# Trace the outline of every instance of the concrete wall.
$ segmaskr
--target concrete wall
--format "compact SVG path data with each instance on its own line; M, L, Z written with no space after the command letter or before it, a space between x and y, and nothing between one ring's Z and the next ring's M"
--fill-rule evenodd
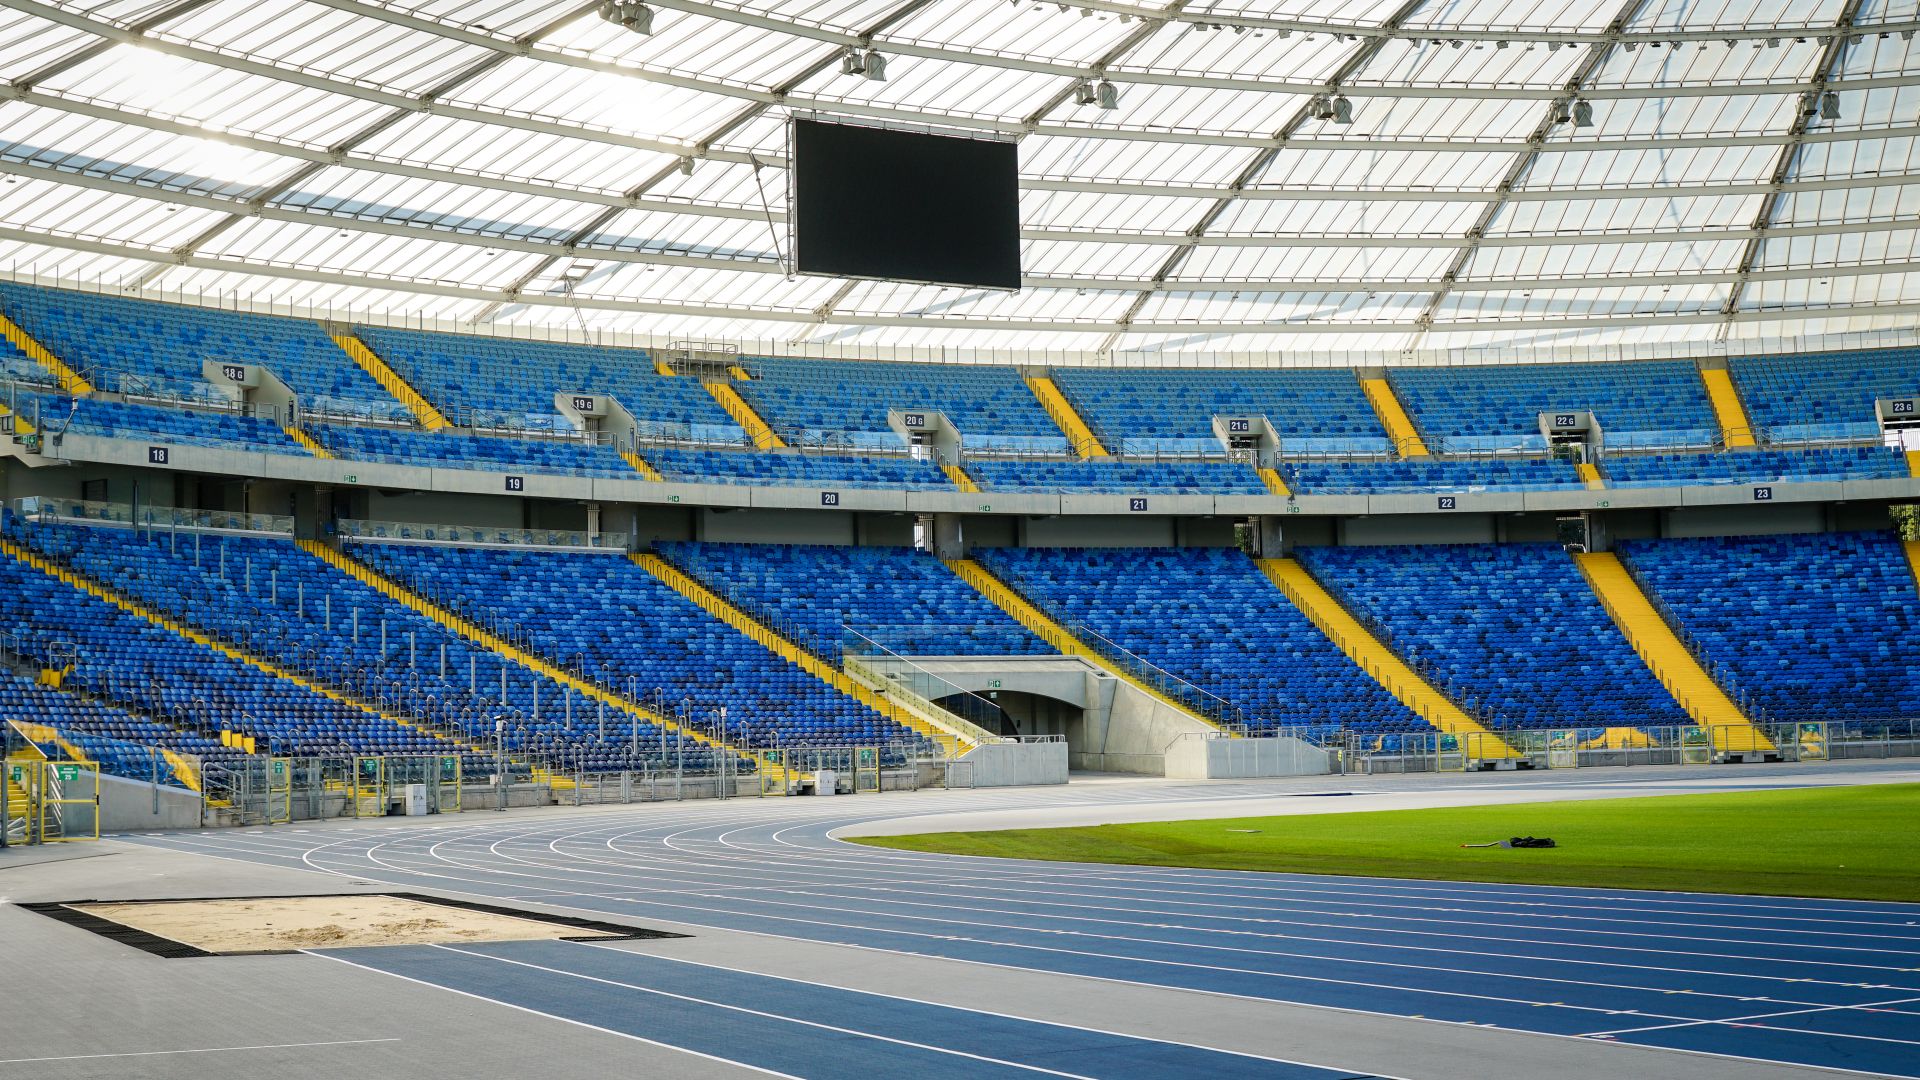
M1330 756L1326 750L1291 737L1243 738L1190 738L1179 740L1168 750L1165 761L1166 777L1185 779L1217 779L1326 774L1332 771Z
M1389 515L1341 519L1336 530L1338 544L1353 546L1384 546L1389 545L1491 543L1497 539L1493 516L1483 514L1446 515L1433 513Z
M855 543L854 516L846 513L814 510L761 510L743 509L722 512L704 508L699 514L697 521L697 538L704 541L844 545Z
M1022 541L1025 546L1040 547L1162 547L1175 545L1174 519L1169 517L1125 517L1101 515L1097 516L1059 516L1028 519L1024 521Z
M492 528L519 529L527 527L525 500L486 495L468 495L440 492L397 492L382 490L367 490L365 514L369 519L411 522L459 524Z
M199 828L202 823L202 800L198 793L102 774L100 778L100 828L103 833L153 829ZM154 806L158 794L158 809Z
M1757 506L1750 505L1706 506L1673 508L1663 513L1663 534L1668 537L1704 537L1734 535L1762 535L1821 532L1826 528L1826 518L1819 503Z
M969 783L974 787L1026 786L1064 784L1068 782L1069 756L1067 742L1051 742L992 744L978 746L960 759L971 772Z

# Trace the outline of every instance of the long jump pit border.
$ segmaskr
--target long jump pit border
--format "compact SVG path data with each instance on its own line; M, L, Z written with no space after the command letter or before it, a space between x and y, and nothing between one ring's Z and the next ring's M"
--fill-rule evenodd
M568 916L404 892L274 896L182 898L146 900L81 900L22 903L18 906L163 958L289 954L305 949L522 940L604 941L682 938L687 935Z

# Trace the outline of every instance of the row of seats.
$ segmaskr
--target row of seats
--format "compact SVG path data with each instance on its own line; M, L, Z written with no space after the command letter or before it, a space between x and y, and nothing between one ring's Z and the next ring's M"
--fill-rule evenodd
M512 617L544 655L565 659L587 677L649 696L656 690L668 709L687 708L696 727L725 730L738 744L764 747L916 742L919 737L718 620L626 558L541 551L357 544L354 552L385 571L468 604L469 610Z
M429 399L471 425L560 429L567 426L553 404L555 393L609 394L653 433L703 440L742 441L745 433L696 379L657 375L650 354L640 350L358 326L354 334Z
M929 554L911 548L677 542L659 544L659 553L738 605L763 617L763 621L797 632L820 655L830 655L844 646L855 653L870 649L867 641L904 656L1045 654L1053 651ZM862 638L850 638L843 630L853 629Z
M734 387L769 425L793 442L815 441L830 433L850 435L855 444L898 448L901 439L888 426L889 409L940 411L964 434L968 446L978 449L1024 449L1065 453L1067 441L1012 367L892 362L821 361L756 357L741 361L753 378Z
M1920 393L1920 347L1815 354L1738 357L1729 360L1729 369L1746 405L1750 420L1778 439L1822 439L1872 437L1879 431L1873 403L1880 398L1912 397Z
M1641 661L1593 593L1571 558L1558 544L1518 543L1371 547L1298 548L1295 555L1319 581L1384 642L1450 698L1495 728L1537 728L1678 725L1689 718Z
M0 282L0 310L48 349L103 390L204 398L219 394L202 377L204 361L264 365L300 397L308 410L405 417L407 411L339 349L317 322Z
M408 413L312 321L0 282L0 310L101 388L191 397L215 394L200 373L206 360L265 364L301 397L308 410L404 419ZM1619 441L1643 447L1708 445L1718 436L1718 424L1691 360L1388 368L1387 376L1418 430L1454 449L1541 449L1538 412L1589 409ZM702 440L740 441L745 434L693 378L659 376L647 351L362 326L355 332L444 411L485 426L560 426L554 392L609 392L658 433ZM1142 454L1215 448L1211 420L1222 414L1265 415L1293 453L1372 453L1387 449L1387 439L1352 369L1244 370L1062 368L1053 371L1054 382L1111 450ZM742 358L754 378L735 387L776 430L805 442L831 432L889 447L899 445L886 420L889 407L946 412L975 450L1066 451L1066 441L1012 366ZM1778 441L1873 436L1873 399L1920 394L1920 348L1733 358L1728 365L1754 422ZM45 371L11 350L0 350L0 368L23 381L46 382Z
M611 446L560 439L518 438L464 434L451 430L428 432L418 430L346 425L315 427L310 434L338 458L497 472L636 479L636 472Z
M36 655L53 655L55 643L74 647L77 664L69 680L96 695L128 704L144 714L204 733L229 728L255 737L260 747L286 753L324 755L360 752L433 753L446 746L440 739L276 677L81 591L12 557L0 557L0 621L18 628L25 650ZM8 527L17 542L32 543L26 529L14 523Z
M1777 721L1804 722L1911 718L1910 688L1920 684L1920 593L1898 537L1889 531L1826 534L1625 541L1617 549L1644 587L1657 596L1700 653L1728 673L1727 681Z
M1433 730L1345 656L1238 550L1193 548L1139 549L990 549L975 553L981 562L1029 600L1124 664L1128 653L1190 685L1171 690L1201 709L1253 728L1295 727L1323 736L1339 731L1378 736Z
M347 424L314 426L309 433L338 458L487 471L633 479L636 472L613 447L558 438L526 438ZM1577 489L1583 484L1569 464L1551 458L1504 456L1466 459L1365 460L1312 458L1283 463L1278 469L1293 491L1305 494L1369 494ZM896 456L648 447L641 454L667 479L682 482L950 491L951 482L932 461ZM1621 487L1889 478L1909 475L1905 457L1876 447L1815 447L1803 450L1608 454L1601 466L1609 484ZM20 411L50 433L64 430L110 438L298 455L307 453L272 421L233 413L28 393L15 395ZM968 474L987 491L1096 492L1123 494L1265 494L1267 489L1251 466L1221 461L1155 461L979 458L966 462Z
M1094 459L1086 461L1010 461L980 460L966 463L968 474L984 491L1095 492L1130 494L1267 494L1267 488L1251 466L1226 462L1138 462L1113 459Z
M1835 481L1908 477L1909 469L1905 456L1877 447L1816 447L1801 451L1764 450L1713 454L1609 454L1601 467L1610 485L1617 487L1652 487L1703 484L1740 484L1791 481Z
M1618 443L1648 446L1711 446L1719 435L1719 426L1695 365L1687 361L1629 362L1390 369L1388 376L1396 394L1422 435L1456 451L1491 450L1545 450L1538 417L1541 412L1578 410L1593 411L1604 432Z
M253 654L370 700L391 699L401 712L490 745L498 721L504 720L509 750L555 756L591 741L621 768L641 768L641 758L661 763L669 742L662 729L616 710L611 714L559 682L474 644L456 632L281 539L221 534L173 534L112 528L38 526L33 529L36 545L156 610L225 640L242 643Z
M208 735L181 730L100 701L44 686L22 675L0 671L0 720L17 719L50 726L109 774L178 786L191 786L163 756L147 748L159 748L196 757L206 763L223 764L245 756L243 750L226 746Z
M1268 417L1290 453L1343 452L1380 453L1391 447L1352 369L1301 370L1059 369L1053 371L1054 382L1111 453L1218 451L1220 444L1213 427L1214 416L1232 414Z

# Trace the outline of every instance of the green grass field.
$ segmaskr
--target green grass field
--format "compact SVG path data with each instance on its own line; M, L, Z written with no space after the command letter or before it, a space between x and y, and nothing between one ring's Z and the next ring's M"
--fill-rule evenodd
M1908 784L1434 809L1131 824L1073 828L853 838L854 842L909 850L992 857L1246 870L1909 901L1920 901L1920 785ZM1553 850L1465 849L1459 845L1526 835L1551 837L1561 845Z

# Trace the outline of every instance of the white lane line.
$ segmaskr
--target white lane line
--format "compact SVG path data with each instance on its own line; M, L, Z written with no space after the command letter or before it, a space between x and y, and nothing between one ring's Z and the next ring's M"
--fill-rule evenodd
M399 1037L219 1047L151 1051L52 1056L6 1059L0 1059L0 1065L125 1058L230 1052L359 1045L401 1042Z
M805 986L828 985L849 993L1045 1026L1085 1032L1136 1041L1157 1043L1309 1068L1338 1071L1342 1068L1301 1061L1152 1036L1122 1032L1061 1021L1047 1020L970 1006L962 1006L831 983L826 984L705 961L648 953L639 953L583 942L569 942L568 944L631 957L730 972ZM1400 1077L1362 1069L1371 1080L1406 1080Z
M1836 1005L1733 1017L1716 1020L1700 1020L1603 1031L1585 1034L1581 1038L1611 1037L1620 1035L1690 1027L1722 1025L1759 1028L1826 1038L1847 1038L1879 1042L1887 1042L1920 1045L1916 1040L1894 1038L1890 1036L1862 1035L1780 1027L1752 1022L1784 1017L1848 1011L1871 1011L1892 1005L1911 1004L1920 998L1903 998L1894 1000L1853 1005Z
M805 1080L805 1078L726 1058L705 1053L527 1007L424 980L356 963L338 956L309 951L308 954L359 969L502 1007L667 1050L788 1080Z
M955 1049L796 1017L589 975L561 968L556 968L437 944L430 947L459 954L582 980L770 1020L952 1056L1070 1080L1098 1080L1098 1078Z

